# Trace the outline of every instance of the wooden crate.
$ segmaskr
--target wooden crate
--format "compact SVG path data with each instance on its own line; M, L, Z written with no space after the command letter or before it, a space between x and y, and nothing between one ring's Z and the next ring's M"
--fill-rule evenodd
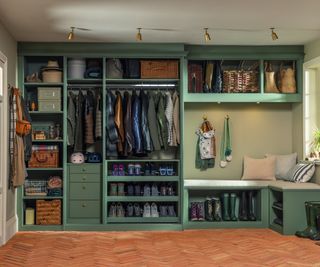
M179 65L177 60L142 60L141 63L141 78L150 79L178 79L179 77Z
M54 200L37 200L36 203L36 224L39 225L60 225L61 223L61 214L62 210L61 205L61 200L56 199Z

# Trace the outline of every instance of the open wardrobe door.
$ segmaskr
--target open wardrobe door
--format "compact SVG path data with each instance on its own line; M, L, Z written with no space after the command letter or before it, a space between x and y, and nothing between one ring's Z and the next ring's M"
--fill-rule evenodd
M8 130L7 123L7 108L6 104L7 100L7 88L6 84L7 84L6 78L7 72L6 68L7 66L7 60L5 56L0 52L0 126L1 124L0 131L0 137L1 135L0 142L0 246L6 242L6 202L7 180L7 171L8 167L7 154L7 128Z

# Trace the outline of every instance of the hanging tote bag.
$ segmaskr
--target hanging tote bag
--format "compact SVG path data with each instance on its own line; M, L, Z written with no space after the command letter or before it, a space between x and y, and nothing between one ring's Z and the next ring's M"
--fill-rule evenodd
M295 70L295 63L293 63L293 67L283 68L283 66L281 63L280 70L280 81L281 83L280 88L280 92L283 93L296 93L296 89Z
M265 67L265 93L279 93L279 91L276 84L275 77L275 73L272 68L272 66L270 62L266 62Z

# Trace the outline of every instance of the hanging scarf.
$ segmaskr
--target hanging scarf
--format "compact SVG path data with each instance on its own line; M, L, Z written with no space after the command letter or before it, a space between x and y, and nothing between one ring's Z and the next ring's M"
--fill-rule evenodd
M222 137L221 141L220 154L220 167L223 168L227 166L227 163L231 161L232 159L232 157L231 152L232 154L231 143L230 131L229 122L229 117L227 116L224 121L224 128Z

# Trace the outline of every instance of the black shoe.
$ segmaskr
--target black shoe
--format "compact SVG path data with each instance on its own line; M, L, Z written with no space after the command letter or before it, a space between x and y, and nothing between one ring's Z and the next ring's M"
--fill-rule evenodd
M208 221L213 221L214 219L213 215L214 211L214 207L213 202L211 198L206 198L205 205L205 219Z
M248 196L249 206L248 204L249 208L249 214L248 219L251 221L256 221L256 218L254 208L254 191L249 191Z
M239 220L242 221L248 221L247 208L247 196L246 191L242 191L241 194L240 200L239 215Z

